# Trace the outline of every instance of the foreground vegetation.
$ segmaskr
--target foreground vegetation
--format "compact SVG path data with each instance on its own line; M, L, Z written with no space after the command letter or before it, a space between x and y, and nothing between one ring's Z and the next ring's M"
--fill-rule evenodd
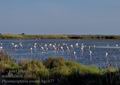
M0 34L0 39L97 39L101 40L106 39L113 39L120 40L120 35L68 35L60 34L54 35L56 34L52 35L53 34L49 35L33 35L22 33L20 34Z
M8 55L3 52L0 52L0 70L1 78L0 76L1 82L2 84L9 85L20 85L18 84L26 85L26 84L31 85L77 85L75 84L80 85L120 85L120 79L119 70L111 67L105 69L101 69L97 67L93 66L88 66L77 63L78 62L64 60L63 58L49 58L43 61L28 60L24 60L17 62L11 59L10 58ZM13 83L9 81L14 80L14 83ZM30 81L34 81L35 82L30 82ZM22 81L20 82L18 83L18 81ZM28 82L25 82L26 80ZM10 83L12 84L7 84ZM23 80L24 82L22 82Z

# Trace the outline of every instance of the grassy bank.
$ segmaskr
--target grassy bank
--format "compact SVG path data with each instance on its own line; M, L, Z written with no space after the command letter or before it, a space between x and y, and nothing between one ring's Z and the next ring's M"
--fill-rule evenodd
M53 34L49 35L33 35L27 34L21 33L23 34L0 34L0 39L86 39L86 40L90 39L94 40L93 39L103 40L104 39L111 39L120 40L120 35L66 35L62 34L54 35L56 34L52 35Z
M7 83L7 82L12 80L16 81L20 80L21 81L35 81L33 82L24 82L19 83L15 82L11 84L8 84L11 85L21 85L21 83L24 85L28 84L29 85L48 85L73 85L76 83L78 83L78 85L118 85L120 84L119 81L120 80L119 77L120 77L119 72L120 74L119 70L111 67L105 69L101 69L97 67L93 66L89 66L83 65L79 63L73 61L69 61L65 60L62 58L49 58L43 61L25 60L23 60L17 63L9 57L9 56L2 52L0 52L0 73L2 76L0 77L1 81L1 83L5 83L5 85L8 85ZM3 80L5 81L2 81Z
M1 34L0 37L2 39L66 39L69 38L65 35L35 35L21 34Z

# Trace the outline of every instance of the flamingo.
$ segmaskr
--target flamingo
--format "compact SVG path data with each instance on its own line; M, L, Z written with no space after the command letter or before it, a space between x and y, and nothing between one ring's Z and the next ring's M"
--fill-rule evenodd
M73 45L71 43L70 47L73 48Z
M105 55L106 58L108 56L108 52L106 52Z
M78 47L79 47L79 43L76 43L75 46Z
M35 44L34 46L35 50L37 47Z
M108 54L109 56L108 52L105 53L106 61L107 66L109 64L108 59Z
M30 50L32 51L33 49L31 46Z
M82 42L81 48L82 54L84 50L84 44Z
M46 47L47 47L47 44L43 45Z
M91 57L92 55L92 51L90 49L89 54Z
M23 46L21 42L19 43L20 47L24 47Z
M14 46L15 50L18 46L16 43Z
M30 50L31 54L33 52L33 48L31 46Z
M69 47L67 45L67 50L70 51Z
M52 45L50 42L49 46L51 47Z
M91 50L89 51L90 61L92 61L92 51Z
M35 47L37 44L38 43L34 43Z
M117 47L120 45L116 44L116 48Z
M11 43L11 44L13 47L15 43Z
M0 45L0 51L4 50L3 49L2 45L1 47Z
M76 61L77 58L76 53L75 51L73 53Z
M41 47L42 50L44 50L44 47Z
M3 45L3 43L0 43L0 45Z

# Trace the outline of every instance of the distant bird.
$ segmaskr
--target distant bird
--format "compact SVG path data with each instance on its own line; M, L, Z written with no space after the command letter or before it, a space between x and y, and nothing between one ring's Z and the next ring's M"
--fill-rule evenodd
M89 51L90 61L92 61L92 51L91 50Z
M0 45L0 49L3 49L2 45L1 47Z
M68 46L66 47L69 52L70 50Z
M31 46L30 50L32 51L33 49Z
M14 48L15 50L18 46L16 43L14 46Z
M3 48L2 44L3 45L4 44L0 43L1 47L0 45L0 50L4 49Z
M4 50L3 49L2 45L1 47L0 45L0 51Z
M109 67L108 54L109 56L108 52L105 53L106 61L106 65L108 65L107 67Z
M106 58L108 56L108 52L106 52L105 54Z
M31 54L33 52L33 48L31 46L30 50Z
M81 47L81 53L83 56L84 50L84 44L82 42Z
M92 55L92 51L90 49L89 54L91 57Z
M76 53L75 51L73 53L76 61L77 58Z
M71 43L70 47L73 48L73 45Z
M57 46L53 45L53 48L56 49L56 47Z
M63 46L59 47L62 49L60 50L64 50Z
M88 49L89 47L89 51L91 47L89 45Z
M3 43L0 43L0 45L3 45Z
M11 44L13 47L15 43L11 43Z
M43 46L47 47L49 45L46 44Z
M34 43L34 45L37 45L37 43Z
M76 55L76 54L75 50L73 54Z
M116 48L117 47L120 45L116 44Z
M21 42L19 43L20 47L24 47L23 46Z
M75 46L78 47L79 47L79 43L76 43Z
M84 44L82 43L81 48L82 52L84 49Z
M44 47L41 47L42 50L44 50Z
M49 46L51 47L52 45L50 42Z
M35 50L37 47L35 44L34 46Z

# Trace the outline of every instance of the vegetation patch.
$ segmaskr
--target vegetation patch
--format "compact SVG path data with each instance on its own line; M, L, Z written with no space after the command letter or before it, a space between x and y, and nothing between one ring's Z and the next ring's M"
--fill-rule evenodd
M36 34L37 35L33 34L35 35L31 34L27 34L23 33L19 34L11 34L7 33L9 34L0 34L0 39L78 39L91 40L91 39L94 40L101 40L108 39L108 40L112 39L119 40L120 39L120 35L72 35L58 34L54 35L56 34L52 34L48 35L50 34L45 35L44 33L44 35Z
M40 85L46 85L50 84L55 85L72 85L76 83L83 85L120 85L118 84L120 80L119 77L120 77L119 72L120 74L119 69L114 68L110 67L105 69L101 69L95 66L89 66L83 65L79 63L72 61L65 60L62 58L61 57L57 58L49 58L43 61L31 60L25 61L15 62L15 60L11 59L8 55L3 52L0 52L0 70L1 78L1 83L4 83L7 85L17 85L21 84L36 85L42 84ZM17 81L15 82L10 84L6 83L11 80L12 81ZM18 84L18 81L25 81L23 82L19 82ZM2 81L3 79L5 81L3 82ZM26 81L28 82L25 82Z

